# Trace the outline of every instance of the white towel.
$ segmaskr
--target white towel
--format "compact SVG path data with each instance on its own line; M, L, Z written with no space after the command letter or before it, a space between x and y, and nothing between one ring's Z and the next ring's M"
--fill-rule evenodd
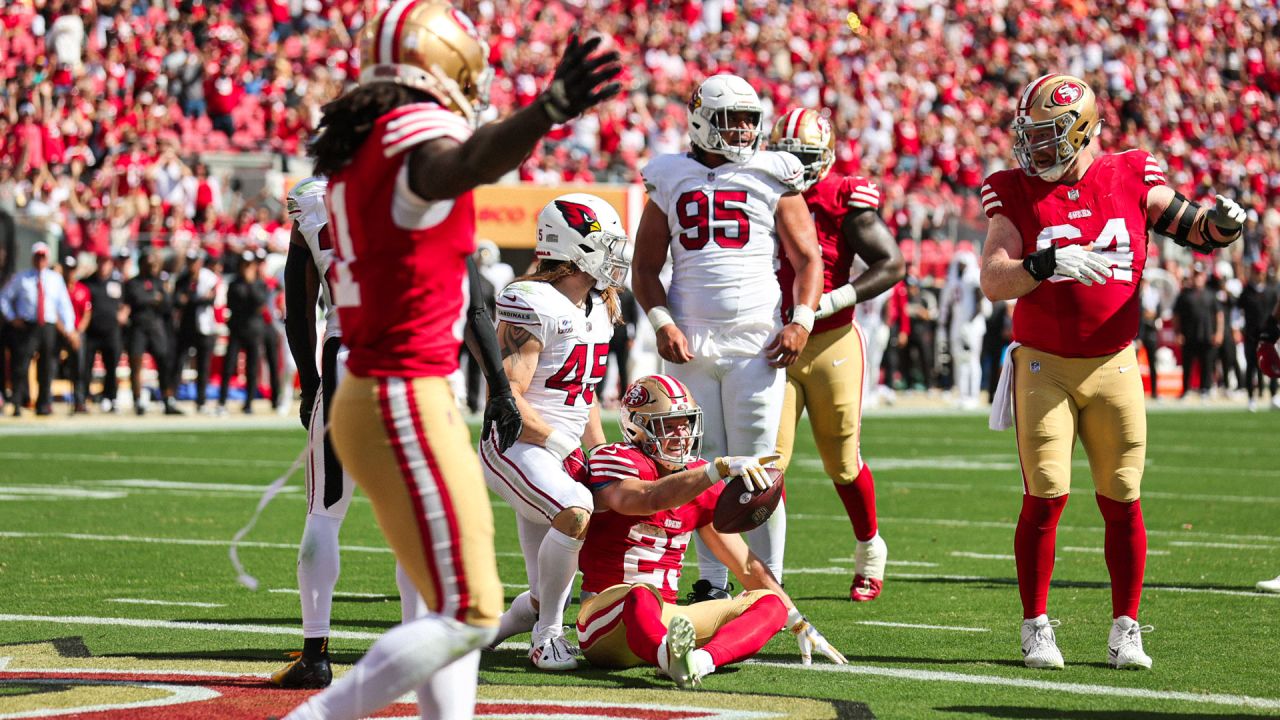
M998 384L992 403L989 419L989 429L999 431L1006 430L1012 427L1014 422L1012 400L1012 380L1014 372L1013 358L1014 350L1021 346L1017 341L1013 341L1006 351Z

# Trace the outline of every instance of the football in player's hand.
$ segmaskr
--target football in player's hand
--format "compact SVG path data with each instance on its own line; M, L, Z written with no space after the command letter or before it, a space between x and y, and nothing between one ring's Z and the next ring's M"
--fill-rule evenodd
M752 492L748 490L743 477L739 476L727 480L716 505L713 518L713 526L720 533L740 533L752 530L765 523L777 507L782 497L784 480L782 471L775 467L766 466L765 471L773 481L771 486L761 492Z

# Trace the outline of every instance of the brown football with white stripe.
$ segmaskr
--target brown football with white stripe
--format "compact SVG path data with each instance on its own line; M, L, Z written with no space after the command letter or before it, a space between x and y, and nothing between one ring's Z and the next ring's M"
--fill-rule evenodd
M740 476L728 479L715 507L713 518L713 527L720 533L738 533L747 532L764 524L775 511L783 496L784 476L782 471L776 467L766 466L765 471L774 481L770 487L758 492L752 492L747 489L744 478Z

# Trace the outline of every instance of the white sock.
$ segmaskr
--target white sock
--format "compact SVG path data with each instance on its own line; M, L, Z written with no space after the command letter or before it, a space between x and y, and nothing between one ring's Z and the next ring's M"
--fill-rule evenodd
M480 650L476 648L438 671L425 683L417 688L418 705L421 718L436 720L471 720L474 714Z
M747 533L747 542L752 551L764 561L780 584L783 580L783 563L787 529L785 501L781 502L765 524Z
M533 591L535 597L537 597L539 552L547 534L551 529L551 525L530 521L517 513L517 527L519 542L524 556L529 589Z
M571 593L573 581L578 568L578 555L583 543L551 527L539 548L538 563L537 593L539 604L537 628L559 627L563 624L564 610Z
M696 533L694 535L700 579L708 580L714 586L720 588L727 588L728 582L728 568L718 560L712 552L702 540L700 535Z
M531 632L538 618L539 612L533 607L531 592L526 590L516 597L509 608L501 616L494 643L499 643L515 635Z
M333 594L340 571L339 534L343 519L318 514L307 515L298 555L297 566L297 578L301 604L303 634L304 638L327 637L330 633L330 624Z
M409 575L404 570L402 565L397 560L396 567L396 579L402 610L402 623L407 623L417 618L426 616L428 612L425 603Z
M714 672L716 668L713 658L705 649L694 649L691 654L692 665L697 672L702 676L710 674Z
M494 634L492 628L481 628L464 624L433 614L392 629L375 642L368 652L348 673L288 715L285 720L360 720L390 704L409 691L422 685L439 670L464 655L488 643Z

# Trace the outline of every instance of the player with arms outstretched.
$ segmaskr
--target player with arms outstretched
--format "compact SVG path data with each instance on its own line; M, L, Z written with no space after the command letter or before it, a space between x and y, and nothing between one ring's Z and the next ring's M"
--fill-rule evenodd
M771 480L760 465L777 457L721 457L710 463L700 459L702 413L689 390L673 376L653 375L636 380L624 394L619 418L626 441L594 448L590 460L590 479L596 510L581 557L584 602L576 624L584 655L594 666L624 668L645 664L657 666L683 688L695 687L716 668L754 656L781 628L788 627L798 640L803 661L808 665L815 650L841 665L846 660L798 610L763 562L738 535L721 535L711 525L715 507L728 478L745 475L750 487L764 489ZM711 600L683 608L676 605L678 584L690 535L696 531L713 553L730 568L747 591L735 598Z
M762 456L774 450L785 386L784 368L795 362L808 339L822 286L821 260L812 217L799 192L805 170L792 154L759 150L764 139L763 108L755 90L741 77L725 74L709 77L695 92L689 104L691 153L656 156L642 171L649 198L638 226L632 289L656 331L658 352L666 362L666 372L680 379L700 399L705 416L705 441L709 455L724 455L730 447ZM782 577L785 536L785 507L780 505L767 524L747 535L752 548L763 557L776 577ZM699 593L703 597L725 594L728 570L700 543L698 559L701 578L717 591ZM795 270L790 315L783 324L775 260L784 253ZM671 285L665 289L659 277L669 252L672 263Z
M990 223L983 253L982 290L991 301L1018 299L1013 319L1014 342L992 405L992 428L1014 427L1025 489L1014 544L1024 618L1021 634L1025 665L1035 668L1064 667L1047 610L1047 597L1054 563L1056 528L1071 487L1071 455L1077 435L1085 447L1105 528L1105 557L1111 579L1113 623L1108 641L1108 663L1115 668L1150 668L1152 660L1145 652L1137 619L1148 544L1139 500L1146 442L1144 395L1132 342L1137 334L1141 308L1138 289L1146 261L1147 233L1152 230L1172 237L1176 243L1205 253L1238 240L1244 215L1238 204L1219 194L1213 208L1202 208L1167 186L1159 161L1144 151L1100 154L1091 143L1100 130L1095 95L1082 79L1053 73L1035 80L1021 93L1012 127L1019 168L991 174L982 188L982 202Z
M486 103L490 75L488 47L466 16L444 0L397 0L367 23L362 32L360 85L324 107L319 135L311 146L316 172L330 178L326 197L337 254L332 268L333 294L349 354L348 373L335 394L331 431L338 458L369 498L387 541L424 601L426 613L387 632L343 678L290 713L289 720L353 720L371 715L409 691L416 690L422 717L470 718L473 714L479 649L491 640L504 602L494 556L492 515L479 463L446 379L456 368L469 292L466 259L475 249L475 217L472 190L515 169L555 124L571 119L619 90L610 80L620 71L616 53L595 53L600 41L571 38L546 92L503 121L476 128L476 118Z
M856 542L854 575L849 596L855 602L874 600L881 592L888 549L878 532L873 475L860 453L864 368L867 342L855 318L855 304L878 296L903 279L906 269L900 250L878 215L880 196L876 184L862 177L830 174L835 157L834 134L829 121L816 110L797 108L784 115L774 126L769 147L795 156L804 167L803 197L814 218L823 264L823 288L812 333L798 360L786 369L787 383L778 435L777 451L784 469L791 459L797 425L802 412L807 410L817 448L853 527ZM795 283L795 272L787 258L782 259L778 275L783 294L784 313L791 308L791 296L785 291Z
M529 590L519 594L501 620L496 640L533 630L530 662L541 670L570 670L577 667L576 651L563 636L562 624L593 506L590 493L573 475L585 470L586 460L580 445L594 446L606 442L595 395L607 372L608 344L621 317L617 294L630 267L625 257L628 238L617 213L604 199L576 192L554 199L537 216L536 271L507 286L497 298L498 334L505 370L510 378L524 423L518 442L506 450L491 439L481 443L481 457L487 486L516 509L519 539L525 559Z

